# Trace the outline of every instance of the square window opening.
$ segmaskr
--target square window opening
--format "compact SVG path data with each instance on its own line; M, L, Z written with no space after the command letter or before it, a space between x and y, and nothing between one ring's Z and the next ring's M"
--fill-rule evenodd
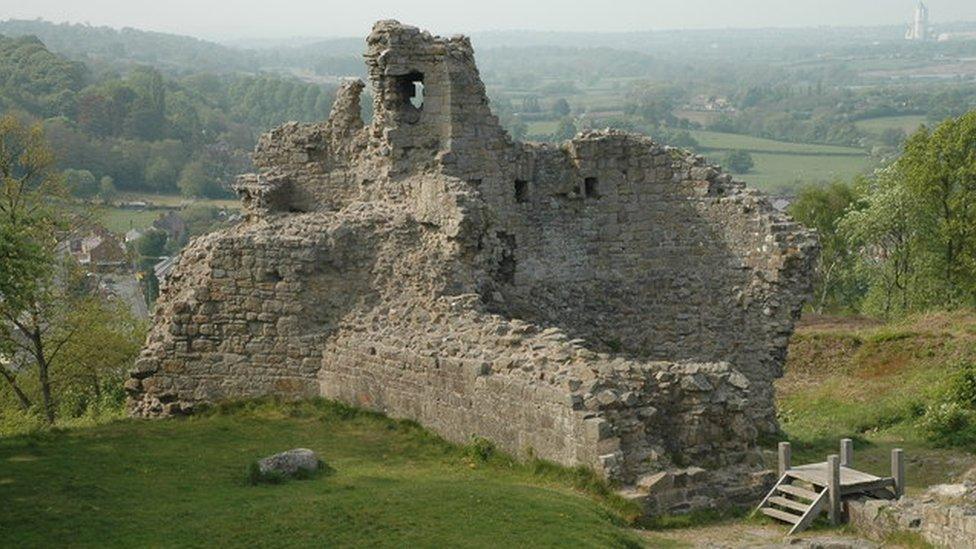
M588 198L599 198L600 196L598 190L598 182L597 178L593 177L588 177L584 179L584 196Z
M515 180L514 185L514 193L515 199L517 203L522 203L527 202L528 198L528 182L524 180Z

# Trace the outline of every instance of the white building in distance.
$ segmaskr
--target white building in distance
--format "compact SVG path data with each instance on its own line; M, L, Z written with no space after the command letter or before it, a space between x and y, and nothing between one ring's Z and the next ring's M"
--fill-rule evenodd
M915 10L914 19L906 34L906 40L924 41L929 39L929 9L924 3L920 1Z

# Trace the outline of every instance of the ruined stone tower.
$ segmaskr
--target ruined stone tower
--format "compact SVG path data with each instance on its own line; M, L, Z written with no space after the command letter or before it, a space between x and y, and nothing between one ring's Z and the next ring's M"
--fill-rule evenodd
M815 237L771 208L765 198L687 152L662 146L644 137L613 131L585 133L559 146L513 142L492 115L467 37L439 38L393 21L382 21L369 34L366 53L375 119L365 126L360 116L361 81L342 85L329 121L312 125L287 124L262 137L253 156L260 173L241 177L237 185L248 219L240 225L193 240L163 289L148 342L127 385L131 414L149 416L187 413L200 403L259 395L322 396L418 421L453 441L483 436L515 454L526 452L566 465L586 464L624 485L637 485L650 511L708 504L716 497L745 497L757 490L753 474L761 468L756 434L775 430L772 382L780 373L793 323L809 290L809 274L817 249Z

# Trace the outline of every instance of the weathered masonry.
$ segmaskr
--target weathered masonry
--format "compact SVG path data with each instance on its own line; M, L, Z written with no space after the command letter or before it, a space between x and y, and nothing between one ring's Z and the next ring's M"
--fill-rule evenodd
M248 215L245 223L193 240L163 290L151 334L128 384L131 414L149 416L187 413L199 403L259 395L322 396L416 420L455 442L482 435L515 454L527 451L565 465L586 464L636 490L651 509L679 510L712 502L719 486L738 499L762 492L757 433L775 431L772 382L780 374L792 325L809 290L810 270L818 249L814 236L771 208L766 199L694 155L621 131L589 132L559 146L513 142L492 115L467 37L439 38L393 21L382 21L369 34L366 53L375 119L367 126L359 115L363 82L348 82L340 89L329 121L310 125L287 124L262 137L253 158L261 173L241 177L236 186Z

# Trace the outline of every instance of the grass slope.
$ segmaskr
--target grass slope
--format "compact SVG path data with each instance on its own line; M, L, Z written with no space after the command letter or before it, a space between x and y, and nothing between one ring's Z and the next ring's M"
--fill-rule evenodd
M889 475L889 453L891 448L902 447L906 451L909 492L915 491L931 484L953 481L976 464L975 448L939 448L929 440L919 426L919 415L926 405L937 399L945 384L961 363L976 361L976 317L970 311L924 315L893 324L883 325L862 319L806 319L792 339L785 376L776 383L781 425L793 443L793 455L796 462L823 461L828 453L837 453L839 438L855 437L855 465L875 474Z
M622 515L635 511L587 473L563 469L537 461L521 464L496 454L483 444L464 449L444 442L411 423L399 422L323 402L292 404L253 403L188 419L167 421L122 421L93 428L0 440L0 500L5 503L0 522L4 545L21 547L92 546L421 546L636 546L642 541L624 526ZM247 463L263 456L300 445L314 449L336 473L284 484L250 486L245 482Z

